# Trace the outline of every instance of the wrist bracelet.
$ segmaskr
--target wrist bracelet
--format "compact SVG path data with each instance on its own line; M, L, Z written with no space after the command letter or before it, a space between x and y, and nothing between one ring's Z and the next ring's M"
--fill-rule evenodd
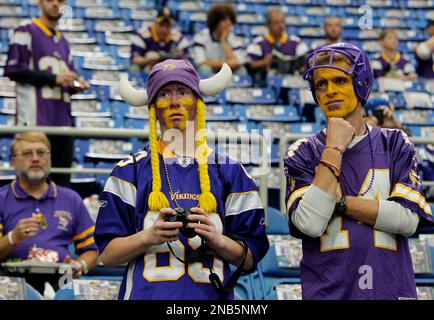
M328 165L324 163L320 162L320 164L321 164L328 168L333 175L334 175L337 180L338 183L340 183L340 180L339 175L337 175L333 169Z
M15 244L13 240L12 233L14 231L10 231L7 235L9 241L12 246L15 246Z
M86 262L87 261L81 260L79 261L83 268L83 273L86 274L87 274L89 270L88 271L88 266Z
M324 165L334 169L338 174L335 173L336 176L340 175L341 171L338 167L330 162L321 159L320 161L319 159L319 163L323 164Z
M325 149L330 149L328 148L334 149L340 152L342 156L344 152L343 151L339 146L326 146Z

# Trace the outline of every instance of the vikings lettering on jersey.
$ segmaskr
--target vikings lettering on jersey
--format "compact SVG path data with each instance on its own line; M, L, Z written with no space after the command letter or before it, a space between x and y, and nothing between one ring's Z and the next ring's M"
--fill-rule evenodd
M174 257L165 243L150 248L130 263L125 273L119 296L120 299L186 299L190 297L197 299L220 299L209 282L209 267L213 268L225 284L231 273L228 263L216 257L209 257L203 261L185 265ZM134 167L132 159L122 160L113 171L106 184L103 195L103 201L107 201L105 206L101 207L96 224L95 241L101 253L112 239L131 235L137 231L151 227L159 213L149 211L147 200L152 188L149 147L144 150L137 154L138 164L138 187L135 186ZM232 161L227 161L219 166L209 163L209 173L211 184L211 192L215 195L217 202L217 212L209 215L217 229L227 235L231 234L246 242L253 254L255 264L263 257L268 249L268 241L265 234L264 211L255 183L245 173L241 165ZM175 161L166 161L173 193L170 193L164 172L164 163L160 157L160 168L162 183L162 191L168 199L172 208L176 207L174 199L183 207L195 207L200 193L197 162L184 167ZM198 236L189 239L180 234L179 240L170 243L174 254L183 260L190 253L202 243ZM209 157L215 157L214 151ZM187 290L191 295L186 296Z

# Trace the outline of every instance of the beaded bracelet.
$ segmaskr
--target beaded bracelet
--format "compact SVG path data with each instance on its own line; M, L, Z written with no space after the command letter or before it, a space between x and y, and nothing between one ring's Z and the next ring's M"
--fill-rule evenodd
M340 175L341 171L337 166L325 160L322 160L322 159L318 162L320 163L327 166L332 168L338 173L337 175ZM334 174L336 175L336 173Z
M326 146L325 149L330 149L328 148L334 149L340 152L341 154L342 156L344 152L343 152L342 148L338 147L340 146Z
M340 183L340 180L339 175L337 175L333 169L332 168L332 167L327 164L320 161L320 165L321 164L328 168L333 175L334 175L337 180L338 183Z

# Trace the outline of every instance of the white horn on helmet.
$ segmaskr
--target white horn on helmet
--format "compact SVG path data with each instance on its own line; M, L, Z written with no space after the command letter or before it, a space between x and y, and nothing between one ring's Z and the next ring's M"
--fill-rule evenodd
M232 75L232 71L230 67L225 63L223 63L222 67L218 73L212 77L207 79L200 80L199 84L199 88L200 92L206 96L211 96L215 95L225 89L229 83L231 79Z
M119 87L120 96L130 105L132 106L139 107L147 105L148 101L148 98L147 91L143 89L139 90L134 89L128 80L128 76L123 74L120 78Z

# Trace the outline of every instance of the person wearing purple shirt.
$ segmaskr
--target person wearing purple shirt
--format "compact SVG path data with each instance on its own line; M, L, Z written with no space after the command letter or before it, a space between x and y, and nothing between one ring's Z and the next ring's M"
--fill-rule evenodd
M11 162L16 171L17 179L0 189L0 260L17 259L27 260L29 256L29 251L34 250L34 246L40 250L45 249L54 251L58 259L51 262L64 262L75 266L76 270L73 276L78 277L95 266L97 255L96 248L93 238L94 224L79 195L72 190L58 186L47 177L51 166L50 151L50 143L45 134L38 132L28 132L16 135L11 144ZM42 291L45 280L50 281L55 288L58 277L39 277L31 274L27 280L37 289ZM68 246L74 242L78 256L74 261L71 257Z
M102 198L105 205L101 206L96 223L95 238L102 262L108 267L127 264L118 298L128 300L179 300L190 299L197 300L234 299L233 287L241 270L253 271L267 251L269 246L265 231L265 217L264 210L256 185L240 163L217 153L208 146L205 138L206 112L202 96L210 96L218 93L228 85L232 74L228 65L224 64L221 71L212 78L202 80L188 61L168 59L154 66L147 79L147 90L134 90L125 78L120 81L120 94L129 105L136 106L148 105L150 117L150 141L145 150L118 163L106 183ZM180 209L190 210L190 214L181 221L174 219ZM160 124L161 138L157 141L157 120ZM189 234L183 231L185 227L194 232ZM229 265L237 266L237 270L232 272ZM197 248L203 252L197 256Z
M301 39L296 36L289 36L285 31L286 27L285 22L285 13L278 7L270 7L267 11L266 18L266 22L269 32L267 35L258 37L248 46L247 51L250 61L249 67L253 72L262 74L262 78L275 74L284 74L293 73L297 71L303 71L305 55L308 51L308 47Z
M179 31L172 29L175 22L172 12L169 8L165 7L159 10L153 26L150 28L142 28L137 31L137 33L131 36L131 60L132 64L136 65L148 71L157 63L166 59L179 59L185 57L187 51L188 41Z
M413 80L417 78L416 70L409 60L409 58L398 51L397 52L399 41L397 32L394 30L383 30L380 34L379 41L383 48L383 51L375 55L374 59L371 62L375 78L383 77L396 78L406 80Z
M434 20L428 20L426 30L430 38L427 40L421 43L417 46L415 51L416 55L416 59L418 64L417 69L417 73L418 75L427 79L434 79Z
M72 126L70 95L89 88L88 82L76 74L71 57L69 44L60 31L55 29L61 17L60 8L67 3L63 0L39 0L38 4L42 15L17 28L10 39L7 62L5 68L5 75L16 82L17 109L16 116L16 124L28 126ZM53 149L53 167L71 167L73 143L71 137L49 136ZM53 179L62 185L69 186L69 175L56 175Z
M300 266L303 299L416 299L416 289L413 268L407 239L420 227L433 222L432 212L421 190L421 183L413 143L402 130L371 127L363 122L363 108L368 99L373 81L373 76L368 56L357 47L348 43L339 43L319 48L309 55L306 62L307 68L304 77L309 83L313 98L327 117L327 128L313 136L299 140L292 145L285 154L284 163L287 180L287 206L291 234L302 239L303 256Z

